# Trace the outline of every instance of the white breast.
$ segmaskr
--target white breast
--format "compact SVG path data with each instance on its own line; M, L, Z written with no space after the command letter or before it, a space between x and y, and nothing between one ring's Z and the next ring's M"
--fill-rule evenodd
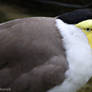
M47 92L75 92L87 82L92 75L92 52L87 39L85 34L79 29L74 26L75 25L70 25L65 23L62 21L58 19L56 21L56 25L59 30L60 34L63 36L63 40L66 51L66 54L67 60L69 64L69 69L66 73L66 78L63 83L58 86L57 86Z

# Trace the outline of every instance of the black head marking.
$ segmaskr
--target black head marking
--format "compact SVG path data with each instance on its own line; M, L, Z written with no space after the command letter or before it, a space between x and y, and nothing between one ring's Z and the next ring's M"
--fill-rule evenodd
M80 9L70 12L65 13L59 16L57 16L57 18L62 20L67 23L71 24L75 24L84 20L91 19L92 19L92 9Z

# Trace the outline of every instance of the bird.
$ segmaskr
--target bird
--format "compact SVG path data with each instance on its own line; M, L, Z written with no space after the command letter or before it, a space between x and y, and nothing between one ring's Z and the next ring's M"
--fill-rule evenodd
M66 23L64 20L60 19L64 17L33 17L29 18L25 18L12 20L7 22L3 23L0 24L0 91L8 91L6 90L13 92L75 92L85 84L92 76L92 61L91 63L92 57L92 39L91 41L92 35L92 19L88 18L86 19L84 18L83 20L76 23L74 21L71 25L71 23Z

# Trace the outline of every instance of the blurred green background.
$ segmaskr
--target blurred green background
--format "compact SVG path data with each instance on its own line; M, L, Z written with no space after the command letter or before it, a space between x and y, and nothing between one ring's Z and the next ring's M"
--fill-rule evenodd
M62 14L68 12L78 9L90 8L91 10L92 6L92 0L0 0L0 23L3 22L14 19L19 18L29 17L36 16L49 16L54 17ZM77 92L92 92L92 79L90 79L88 83Z

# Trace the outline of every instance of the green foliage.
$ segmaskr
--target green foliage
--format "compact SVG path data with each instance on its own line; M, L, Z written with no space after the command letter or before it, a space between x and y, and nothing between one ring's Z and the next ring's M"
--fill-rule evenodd
M4 12L0 11L0 23L6 21L8 21L9 20L7 16Z
M92 92L92 78L91 78L86 85L85 85L77 92Z
M28 17L32 15L25 14L25 13L21 11L21 9L16 7L10 6L6 4L0 4L0 23L10 20L14 19Z

